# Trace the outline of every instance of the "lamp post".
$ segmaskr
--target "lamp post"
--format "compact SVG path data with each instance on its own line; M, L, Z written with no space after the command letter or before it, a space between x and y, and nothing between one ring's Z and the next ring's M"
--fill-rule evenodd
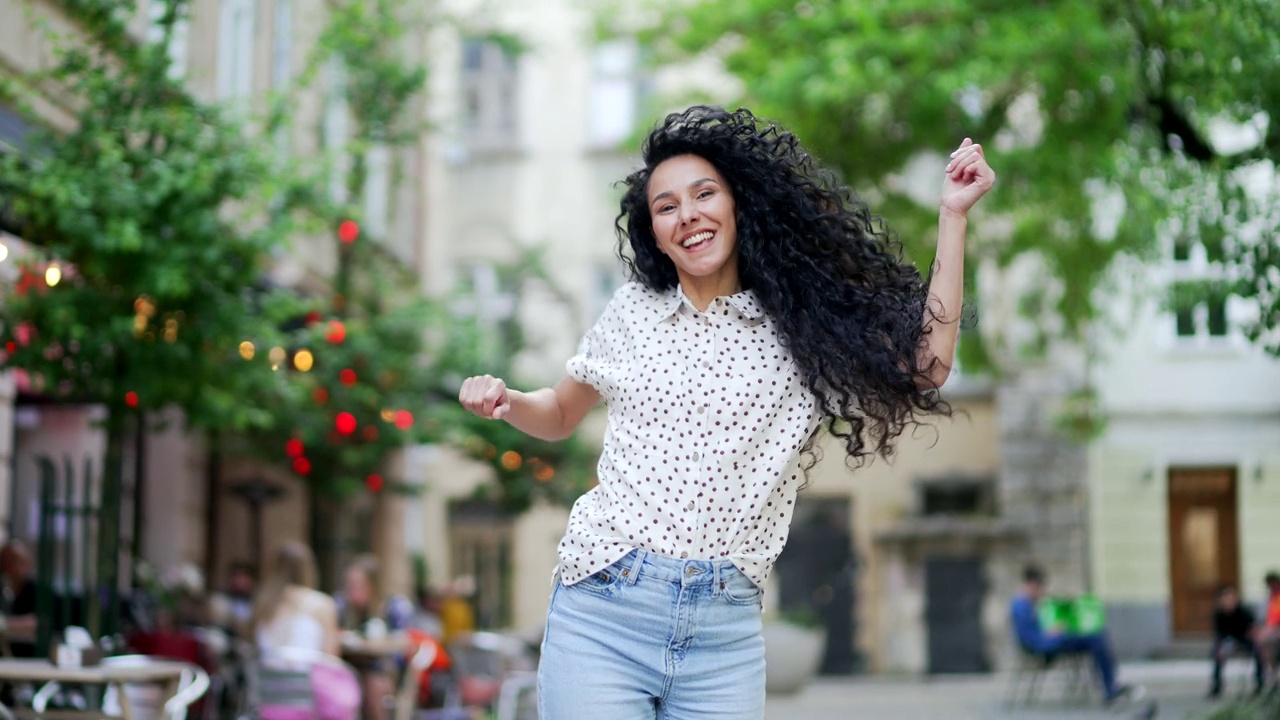
M282 499L286 491L280 486L261 478L255 478L238 483L231 487L231 492L239 498L247 503L250 513L250 537L251 553L255 563L255 568L260 574L263 566L262 509L266 504Z

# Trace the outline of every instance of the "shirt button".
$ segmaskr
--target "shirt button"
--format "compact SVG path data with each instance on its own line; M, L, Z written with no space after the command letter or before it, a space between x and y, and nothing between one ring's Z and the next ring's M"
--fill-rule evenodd
M681 559L687 559L688 557L688 552L683 552L679 555Z
M711 360L704 360L703 365L704 367L709 369L713 367L713 364Z
M703 405L699 405L697 408L697 413L701 414L705 412L707 406Z
M694 501L690 501L688 505L685 507L686 511L692 511L694 510L696 506Z
M692 460L695 461L699 461L700 459L700 453L695 451L692 455Z

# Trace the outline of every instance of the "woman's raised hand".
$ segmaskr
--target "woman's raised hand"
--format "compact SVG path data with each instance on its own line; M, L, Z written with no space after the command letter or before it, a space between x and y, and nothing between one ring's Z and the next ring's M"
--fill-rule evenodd
M481 417L493 419L502 419L510 408L510 397L504 380L487 375L469 377L464 381L459 393L459 401L469 411Z
M943 209L963 215L993 186L996 178L995 173L985 159L982 147L966 137L959 148L953 152L945 169L946 175L943 188L941 204Z

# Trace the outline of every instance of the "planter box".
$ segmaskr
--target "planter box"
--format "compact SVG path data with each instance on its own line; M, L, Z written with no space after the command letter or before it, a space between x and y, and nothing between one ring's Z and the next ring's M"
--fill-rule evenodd
M803 627L783 622L766 622L763 627L762 633L765 644L766 670L766 693L782 695L797 693L809 684L818 670L825 650L826 634L824 629Z

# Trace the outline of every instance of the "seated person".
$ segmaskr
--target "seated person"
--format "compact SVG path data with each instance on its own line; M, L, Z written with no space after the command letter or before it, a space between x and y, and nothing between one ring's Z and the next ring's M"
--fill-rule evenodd
M369 554L356 559L345 571L343 591L335 597L341 629L376 638L384 633L405 630L414 612L411 601L402 596L394 595L384 598L380 594L377 559ZM395 668L381 659L355 663L360 674L365 703L363 717L367 720L382 720L388 716L383 698L396 695L393 677Z
M1262 657L1254 641L1255 633L1255 617L1248 607L1241 604L1235 586L1224 584L1219 589L1213 615L1214 641L1212 649L1213 673L1209 697L1216 698L1222 693L1222 671L1226 660L1237 647L1249 653L1255 660L1255 671L1256 691L1261 691L1264 677L1264 666Z
M1280 574L1274 571L1267 574L1264 580L1268 589L1268 599L1265 606L1263 625L1257 629L1255 640L1264 666L1264 679L1271 682L1276 680L1275 674L1277 657L1280 653Z
M21 540L11 539L0 550L0 612L3 616L11 654L17 657L34 657L37 626L36 587L33 574L34 564L31 552Z
M1026 652L1048 658L1061 654L1086 652L1091 655L1103 686L1104 700L1108 705L1122 697L1141 694L1130 686L1116 684L1116 663L1109 641L1104 633L1077 635L1066 634L1059 628L1041 628L1037 607L1044 596L1045 578L1043 571L1032 565L1024 570L1022 591L1013 598L1010 607L1013 626L1020 644Z

